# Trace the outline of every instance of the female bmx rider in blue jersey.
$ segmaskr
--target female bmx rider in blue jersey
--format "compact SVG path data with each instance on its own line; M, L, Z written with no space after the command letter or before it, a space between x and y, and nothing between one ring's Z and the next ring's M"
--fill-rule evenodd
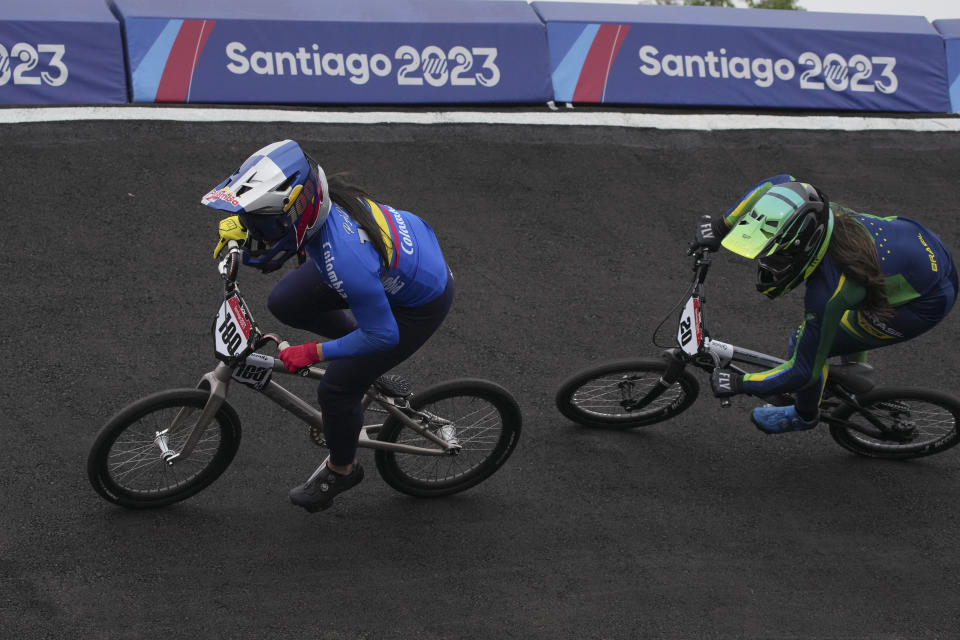
M722 369L715 370L711 382L715 395L722 397L742 392L759 396L795 393L794 407L757 407L752 413L753 422L766 434L809 429L819 424L819 402L828 371L826 363L829 356L844 356L847 361L863 361L867 350L906 341L934 327L950 311L958 292L958 276L950 252L937 236L915 221L904 217L878 217L856 212L832 202L815 187L781 174L758 183L723 217L704 216L696 230L695 244L716 251L721 245L739 255L757 260L757 289L772 299L784 295L805 280L804 319L789 341L788 361L771 370L743 375Z
M201 199L204 205L233 215L221 223L221 237L216 256L228 239L242 240L245 263L269 273L296 255L298 266L280 278L268 297L268 308L282 323L329 338L285 348L278 356L291 373L318 362L330 362L318 388L318 400L324 416L324 437L331 454L319 476L289 491L291 502L313 512L327 508L335 496L362 481L364 471L355 458L362 421L361 397L376 379L414 353L440 327L454 299L454 283L432 229L421 218L378 202L358 188L350 186L333 176L328 182L323 170L290 139L268 145L253 154L230 176Z

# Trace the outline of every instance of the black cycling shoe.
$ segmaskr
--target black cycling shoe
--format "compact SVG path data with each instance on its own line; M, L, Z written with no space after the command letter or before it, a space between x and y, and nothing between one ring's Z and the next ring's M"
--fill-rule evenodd
M350 473L346 475L338 474L325 465L323 469L316 477L289 491L289 497L292 503L303 508L312 513L324 510L329 507L335 496L357 485L364 478L364 472L362 466L355 462Z

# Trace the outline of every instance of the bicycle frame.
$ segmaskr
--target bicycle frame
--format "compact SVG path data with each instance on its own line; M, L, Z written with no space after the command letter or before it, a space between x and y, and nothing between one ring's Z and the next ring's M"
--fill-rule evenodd
M197 388L208 390L210 395L181 450L176 453L167 447L166 431L183 426L186 417L184 409L179 412L168 429L157 434L156 443L161 449L163 459L169 464L189 457L205 430L225 402L231 381L235 380L256 390L310 426L323 429L322 412L273 380L273 374L296 375L312 379L322 379L325 369L313 366L292 374L279 359L257 353L257 349L269 341L276 342L281 351L287 344L272 334L262 334L257 328L235 283L239 250L235 242L230 241L228 255L220 264L219 269L226 282L224 302L215 326L215 347L220 360L215 369L202 376ZM455 455L460 449L460 445L446 441L419 422L417 418L437 420L437 416L413 409L406 398L388 395L380 391L374 386L365 393L362 403L364 411L374 402L387 413L424 438L438 445L437 449L380 441L369 436L382 425L365 425L361 431L358 447L427 456Z
M709 371L718 366L725 366L733 362L737 362L771 368L775 367L783 363L784 359L713 339L709 335L703 317L702 308L704 304L703 285L712 260L703 250L695 252L694 279L691 294L680 317L677 335L677 341L680 348L691 360L701 368ZM704 357L709 358L709 362L699 362Z
M695 258L693 270L695 274L689 297L679 319L677 333L677 347L665 349L664 355L669 361L668 368L655 386L643 397L634 401L624 401L624 409L631 410L646 406L658 397L675 382L684 368L690 364L710 373L716 368L738 363L773 368L783 363L784 359L710 338L704 321L702 308L704 303L703 287L712 259L702 248L692 252ZM871 389L873 384L858 375L860 364L832 366L841 382L828 381L827 388L834 398L841 402L854 406L872 424L885 433L889 431L885 425L857 401L855 394L846 389L845 385L850 384L865 390ZM821 412L821 420L831 424L839 424L867 433L858 425L832 417L827 412ZM730 405L729 399L723 398L720 405L726 407ZM851 375L845 375L842 367L851 367ZM734 366L741 373L747 372Z
M411 408L406 400L387 396L372 389L364 394L363 405L364 409L375 402L390 415L423 437L437 444L441 449L431 449L409 445L380 441L370 437L370 432L381 425L366 425L362 428L358 447L385 450L427 456L449 455L457 446L446 441L415 420L410 416L424 415ZM218 363L217 367L203 376L197 388L209 389L210 397L192 429L180 452L165 456L166 461L188 458L202 434L224 402L235 370L224 363ZM271 379L264 386L259 392L307 424L323 428L322 412ZM275 361L273 372L291 375L280 361ZM317 379L322 378L323 370L312 366L308 378ZM179 427L184 418L182 410L175 418L171 428Z
M676 335L678 347L665 349L664 355L669 361L668 368L655 386L643 397L633 401L625 401L624 406L628 411L646 406L661 395L672 385L685 367L690 364L710 373L717 367L727 366L732 362L737 362L771 368L783 363L783 359L710 338L705 325L702 309L704 304L703 285L712 260L703 250L695 251L694 277L690 295L680 316ZM729 400L723 399L720 405L729 407Z

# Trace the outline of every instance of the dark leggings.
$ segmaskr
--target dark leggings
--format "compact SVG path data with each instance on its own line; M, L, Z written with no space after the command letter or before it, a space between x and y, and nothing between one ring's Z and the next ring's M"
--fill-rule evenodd
M454 281L451 273L444 291L434 300L418 307L391 307L399 329L399 343L390 350L358 357L330 361L317 390L319 403L324 417L324 436L330 451L330 461L336 465L347 465L354 461L363 420L362 399L365 392L376 379L409 357L421 347L443 322L452 305L455 291ZM325 284L314 262L310 261L285 275L270 292L267 305L272 314L284 324L329 338L338 338L356 329L358 325L348 307L338 293Z

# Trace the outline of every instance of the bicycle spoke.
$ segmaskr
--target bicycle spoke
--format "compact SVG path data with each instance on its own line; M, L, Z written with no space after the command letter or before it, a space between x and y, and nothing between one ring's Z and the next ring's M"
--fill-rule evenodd
M643 398L659 381L660 375L638 374L620 374L613 376L597 378L586 383L573 394L573 401L577 407L586 412L601 415L629 414L630 412L623 407L624 402L635 402ZM675 387L669 389L644 408L646 410L655 409L673 404L682 393L681 389Z
M181 423L183 427L177 431L170 431L170 426L181 408L173 407L148 414L129 426L111 447L107 462L108 473L118 485L133 494L155 494L173 491L192 482L216 454L220 443L219 430L207 428L186 460L176 459L172 465L164 460L157 440L161 432L166 438L168 448L174 452L181 451L193 429L193 416L199 415L199 411L189 407L189 413Z
M438 456L420 456L397 453L398 464L405 474L422 482L446 482L468 473L482 463L499 441L502 425L499 411L491 403L475 398L450 398L431 405L428 411L424 411L430 418L430 429L436 434L442 427L452 427L460 447L458 455ZM410 430L405 430L398 442L415 446L432 448L437 446L431 441Z
M956 437L956 418L951 410L934 402L918 399L906 399L902 400L877 402L867 408L876 420L882 424L884 428L880 430L863 416L855 413L848 418L849 423L857 429L848 429L849 437L872 450L892 452L920 450L936 444L945 439Z

